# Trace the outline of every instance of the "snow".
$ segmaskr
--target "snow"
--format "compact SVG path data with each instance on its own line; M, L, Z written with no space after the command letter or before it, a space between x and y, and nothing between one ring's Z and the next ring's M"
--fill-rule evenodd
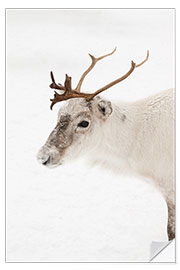
M73 77L73 86L77 83L80 75L90 62L87 52L97 56L109 52L117 45L117 50L115 54L99 63L87 77L83 85L83 91L93 91L125 73L130 68L130 59L139 62L146 56L146 50L150 49L150 58L148 62L138 69L125 81L103 94L106 98L133 101L172 87L174 83L174 53L173 10L164 9L152 10L125 9L107 10L22 10L7 10L7 169L6 192L6 217L7 262L27 262L47 261L58 262L87 261L91 262L100 261L149 261L151 241L167 241L166 225L167 221L167 207L162 195L150 184L148 179L141 180L133 176L111 174L97 167L91 168L85 166L83 160L78 160L69 164L51 170L39 165L36 160L36 153L43 144L55 125L59 105L54 106L53 112L49 110L50 103L49 99L53 96L53 92L48 86L50 82L49 71L53 70L58 82L63 82L65 73Z

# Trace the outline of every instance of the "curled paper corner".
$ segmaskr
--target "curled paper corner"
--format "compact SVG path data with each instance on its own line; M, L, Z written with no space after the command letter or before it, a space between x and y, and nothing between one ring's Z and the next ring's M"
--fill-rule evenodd
M172 241L158 242L153 241L151 244L151 251L150 260L148 261L153 262L155 258L156 259L158 255L163 253L168 246L171 246L171 252L174 253L174 252L172 252L175 249L175 240L170 240ZM169 262L175 262L175 258L171 258ZM165 253L164 255L166 256ZM172 257L174 257L173 255ZM162 261L163 263L163 260Z

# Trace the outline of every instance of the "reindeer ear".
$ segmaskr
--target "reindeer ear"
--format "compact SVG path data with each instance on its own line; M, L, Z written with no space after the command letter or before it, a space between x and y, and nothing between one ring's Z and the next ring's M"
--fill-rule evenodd
M99 116L104 119L108 118L109 116L112 112L112 107L111 102L106 100L100 99L99 99L97 104L98 108Z

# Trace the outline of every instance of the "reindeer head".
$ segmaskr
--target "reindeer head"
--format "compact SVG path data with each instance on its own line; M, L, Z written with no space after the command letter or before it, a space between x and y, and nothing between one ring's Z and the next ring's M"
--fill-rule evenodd
M125 75L110 83L91 94L89 93L84 93L80 92L82 83L85 77L98 61L114 53L116 48L112 52L96 59L94 56L90 55L92 62L91 64L81 77L77 87L73 90L71 86L71 78L67 74L64 85L56 84L52 71L51 74L52 83L49 87L63 91L63 94L58 94L55 90L55 94L51 104L51 110L55 103L65 100L68 100L64 106L60 108L56 126L49 136L44 146L38 152L37 158L40 163L49 167L55 167L60 165L69 159L76 158L80 155L91 151L99 146L103 139L103 134L102 129L106 122L110 117L113 110L111 102L101 98L97 95L128 77L133 71L137 67L141 66L149 58L149 52L147 51L146 59L138 65L131 61L131 68Z

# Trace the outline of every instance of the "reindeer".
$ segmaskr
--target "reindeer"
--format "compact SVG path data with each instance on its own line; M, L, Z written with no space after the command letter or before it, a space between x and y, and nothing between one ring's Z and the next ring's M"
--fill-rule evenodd
M126 74L104 86L93 93L84 93L80 92L83 81L86 76L91 70L97 62L106 57L111 55L115 52L116 47L112 52L97 58L90 54L92 63L82 75L74 91L71 85L71 78L66 74L64 86L56 83L52 72L50 73L52 81L50 87L61 91L61 95L55 91L54 97L51 101L51 110L56 103L66 100L69 100L59 110L57 122L56 126L49 136L46 142L39 151L37 157L38 161L46 167L53 168L79 156L86 155L93 166L93 162L106 168L115 169L120 172L123 167L141 177L150 179L152 183L156 185L162 193L167 203L168 211L168 224L167 229L169 240L172 240L175 236L175 215L174 192L174 148L173 144L174 136L174 98L173 89L166 90L157 94L135 102L117 102L113 104L109 101L97 95L125 79L137 68L143 65L148 60L149 54L147 50L147 56L141 63L137 64L131 61L131 66L129 70Z

